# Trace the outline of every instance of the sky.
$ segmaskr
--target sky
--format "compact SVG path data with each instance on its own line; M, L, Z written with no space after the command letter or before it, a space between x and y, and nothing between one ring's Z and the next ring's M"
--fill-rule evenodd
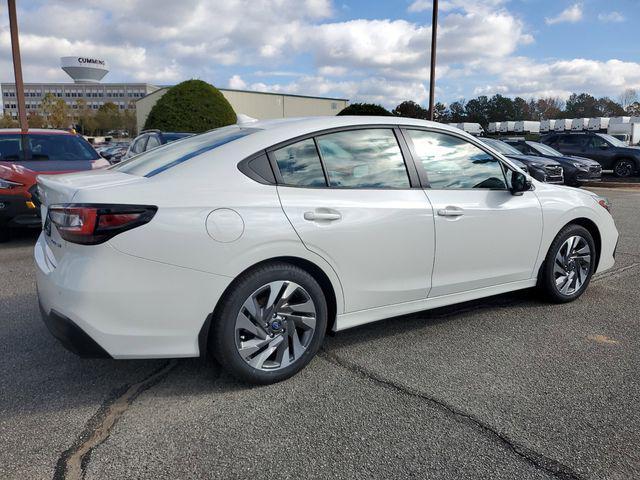
M59 57L70 55L98 57L107 60L111 69L104 82L146 82L164 86L197 77L219 87L347 98L352 102L375 102L390 108L407 99L427 104L431 26L431 0L147 0L75 0L57 1L17 0L24 78L26 82L71 81L59 66ZM531 97L552 96L567 97L573 91L617 98L626 87L640 89L640 46L637 33L640 26L640 0L440 0L436 84L436 100L447 104L462 98L470 99L482 94ZM0 81L13 81L13 74L6 2L0 0Z

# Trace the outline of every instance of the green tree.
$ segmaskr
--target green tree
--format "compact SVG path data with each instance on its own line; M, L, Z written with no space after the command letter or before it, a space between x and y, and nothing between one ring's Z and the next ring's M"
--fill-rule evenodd
M480 123L485 129L489 122L488 116L489 106L489 100L487 96L480 96L475 99L468 101L466 105L467 121L472 122Z
M596 98L589 94L585 93L579 93L581 94L572 93L566 103L565 110L566 118L581 118L598 116L597 102Z
M0 117L0 128L14 128L19 126L19 125L18 121L12 118L8 113L4 113L2 117Z
M383 107L379 105L375 104L367 103L353 103L346 107L337 114L341 116L347 115L370 116L392 116L393 114Z
M54 128L68 128L70 124L70 119L68 106L63 99L57 97L51 93L46 93L42 100L42 109L48 126Z
M449 107L449 116L448 121L452 123L457 123L465 121L467 116L466 109L466 103L464 99L451 103Z
M401 103L393 109L391 113L396 116L421 119L429 119L429 111L421 106L417 103L409 100Z
M158 101L152 109L145 123L144 129L150 129L154 128L169 131L192 132L197 133L236 123L236 115L229 103L219 90L213 86L201 80L188 80L170 88Z
M122 120L118 105L111 102L107 102L100 106L95 116L96 126L97 130L104 134L111 130L118 129L122 124Z
M533 120L530 104L526 100L521 97L514 97L513 102L514 120Z
M438 122L445 123L449 121L449 113L447 108L444 104L440 102L436 102L434 106L434 121Z
M500 94L496 94L489 99L486 105L486 113L487 123L490 122L510 120L515 120L515 112L513 100Z
M79 131L83 134L94 134L97 127L97 123L93 111L89 108L85 99L81 98L76 101L77 109L77 123Z
M35 111L31 111L33 112L28 112L28 117L27 119L29 128L45 128L47 123L45 118L42 115Z

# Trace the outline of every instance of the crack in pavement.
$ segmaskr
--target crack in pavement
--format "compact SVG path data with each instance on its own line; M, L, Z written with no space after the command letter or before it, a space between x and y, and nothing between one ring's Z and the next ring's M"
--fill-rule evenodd
M84 429L77 439L73 446L63 452L58 460L54 471L53 480L80 480L84 478L92 451L109 438L112 429L117 422L128 409L132 403L141 393L162 381L177 364L174 359L165 363L137 383L130 385L125 385L113 391L94 415L87 422Z
M598 282L606 279L615 278L625 273L630 270L636 269L636 268L640 267L640 262L633 262L632 264L622 267L615 269L609 270L595 276L592 280L592 282Z
M444 401L428 395L419 391L387 379L352 362L347 361L332 353L322 348L318 356L336 366L343 368L352 373L384 387L406 395L419 398L428 402L435 408L455 417L457 420L474 426L506 447L535 468L562 480L579 480L583 478L570 467L515 442L506 435L499 432L491 426L473 415L460 410Z

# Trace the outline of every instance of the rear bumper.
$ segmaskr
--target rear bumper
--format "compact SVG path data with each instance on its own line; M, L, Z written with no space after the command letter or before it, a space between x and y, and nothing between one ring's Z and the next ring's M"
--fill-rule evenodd
M29 208L27 204L28 199L21 195L0 195L0 226L21 227L38 227L41 223L37 208Z
M45 321L52 334L70 350L82 355L106 355L116 359L143 358L197 357L200 352L199 335L206 318L214 309L220 297L231 281L231 278L143 259L122 253L109 244L90 246L49 244L42 232L34 248L38 296Z
M71 320L52 309L47 314L40 303L40 309L43 320L46 326L53 336L60 341L65 348L83 358L112 358L102 347L85 332Z

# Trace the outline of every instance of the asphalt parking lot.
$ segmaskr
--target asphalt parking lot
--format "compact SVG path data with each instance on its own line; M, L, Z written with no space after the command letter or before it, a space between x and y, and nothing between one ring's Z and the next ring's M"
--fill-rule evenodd
M287 382L265 387L249 387L238 384L209 360L139 361L83 360L63 349L40 321L35 291L32 257L33 233L25 233L0 248L0 479L124 478L388 478L623 479L640 478L640 300L637 294L640 288L640 190L601 190L610 199L621 236L615 269L597 276L581 300L564 306L549 305L528 290L357 328L327 339L322 353L300 374Z

